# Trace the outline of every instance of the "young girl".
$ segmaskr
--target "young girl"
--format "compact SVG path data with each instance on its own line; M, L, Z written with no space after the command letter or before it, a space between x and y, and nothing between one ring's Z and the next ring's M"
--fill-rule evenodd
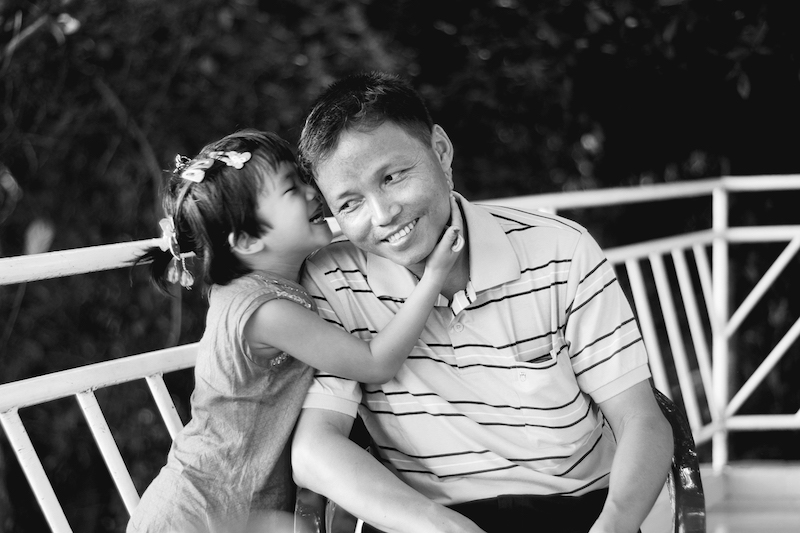
M463 241L460 220L453 221L429 259L424 276L399 313L369 344L318 317L313 300L297 282L304 259L333 238L315 190L299 178L289 145L274 134L248 130L232 134L205 147L192 161L179 157L166 189L164 206L167 217L161 223L168 246L149 250L139 261L150 261L152 278L164 289L168 281L189 288L194 282L183 254L193 251L208 292L209 310L195 368L195 388L191 400L192 419L173 442L166 464L144 494L129 523L127 532L289 531L295 491L289 462L290 436L315 369L368 383L382 383L394 376L416 342Z

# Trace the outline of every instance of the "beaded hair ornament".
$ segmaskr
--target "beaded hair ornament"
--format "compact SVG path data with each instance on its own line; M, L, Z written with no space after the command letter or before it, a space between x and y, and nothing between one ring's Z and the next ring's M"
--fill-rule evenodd
M201 183L205 177L205 171L211 167L216 159L230 167L241 169L252 156L250 152L223 151L213 151L208 153L206 157L191 160L185 156L177 155L175 161L176 172L180 172L180 177L195 183ZM194 283L194 277L185 265L185 254L181 254L178 242L177 226L174 217L167 217L160 220L159 224L162 232L162 250L169 250L173 257L166 273L166 278L169 283L178 283L183 287L189 289Z

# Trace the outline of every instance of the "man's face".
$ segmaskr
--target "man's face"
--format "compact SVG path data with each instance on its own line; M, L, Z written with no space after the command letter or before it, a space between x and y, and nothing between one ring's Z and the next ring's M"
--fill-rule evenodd
M427 146L393 123L388 122L367 132L347 131L343 133L335 150L319 164L316 172L317 182L344 234L359 248L388 259L421 275L425 260L433 249L450 217L449 198L452 186L447 173L452 155L452 145L443 130L437 126L433 131L431 145Z

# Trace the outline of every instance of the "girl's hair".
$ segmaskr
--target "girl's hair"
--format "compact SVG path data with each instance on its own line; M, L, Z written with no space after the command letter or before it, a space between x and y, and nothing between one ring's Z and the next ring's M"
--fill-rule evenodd
M288 142L273 133L250 130L241 130L205 146L193 160L177 156L175 168L170 175L164 191L163 202L166 219L161 222L170 243L166 250L159 247L149 248L135 263L149 263L151 278L157 286L166 292L168 280L174 282L183 274L181 285L190 286L192 277L185 269L185 262L178 258L182 254L193 252L198 263L199 274L207 288L212 284L223 285L251 271L232 252L228 239L231 233L237 238L242 232L258 238L269 229L266 222L257 218L257 200L265 176L276 171L279 164L285 162L297 164ZM231 157L225 152L235 152Z

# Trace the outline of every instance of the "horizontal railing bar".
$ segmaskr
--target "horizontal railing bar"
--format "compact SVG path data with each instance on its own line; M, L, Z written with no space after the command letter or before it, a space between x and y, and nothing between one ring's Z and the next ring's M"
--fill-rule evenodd
M764 243L789 241L800 235L800 225L775 225L772 226L729 227L726 231L726 237L729 243Z
M800 429L800 416L788 414L765 414L763 415L737 415L728 418L726 424L727 430L740 431L762 431L777 430Z
M29 282L132 267L144 251L162 242L160 238L108 245L93 246L69 250L19 256L0 259L0 286ZM185 258L195 257L193 252L180 254Z
M767 415L738 415L727 418L725 422L713 422L697 430L693 431L694 440L696 445L700 445L710 441L717 430L724 429L728 431L747 432L776 431L774 430L795 430L800 429L800 416L788 414L769 414Z
M796 189L800 189L800 174L789 174L785 175L765 175L743 176L730 176L721 178L724 188L729 191L734 192L757 192Z
M800 429L800 414L796 415L788 414L757 414L755 415L738 415L727 418L725 422L713 422L704 426L698 430L693 430L693 437L696 445L700 445L710 441L717 430L724 429L729 431L750 432L770 431L779 430L793 430Z
M130 267L137 258L147 249L153 247L164 247L164 241L160 237L138 241L85 247L68 250L9 257L0 259L0 285L7 285L102 271ZM341 233L338 223L332 217L327 220L335 237ZM188 257L192 254L183 254Z
M184 345L93 364L0 385L0 413L13 409L34 405L70 396L86 390L93 390L143 378L149 375L172 372L192 367L196 359L197 343Z
M662 184L656 184L634 187L616 187L612 188L550 193L477 201L476 203L499 205L524 208L546 207L552 209L573 209L606 206L704 196L710 195L715 188L723 185L720 178L712 179Z
M127 267L146 249L161 244L162 239L150 239L140 241L94 246L75 249L12 257L0 259L0 285L6 285L101 271Z
M597 207L652 201L660 201L694 197L708 196L718 187L734 192L800 189L800 174L775 176L766 175L726 177L682 182L677 182L631 187L619 187L581 191L570 191L484 200L476 203L503 205L511 207L546 207L552 209L571 209Z

